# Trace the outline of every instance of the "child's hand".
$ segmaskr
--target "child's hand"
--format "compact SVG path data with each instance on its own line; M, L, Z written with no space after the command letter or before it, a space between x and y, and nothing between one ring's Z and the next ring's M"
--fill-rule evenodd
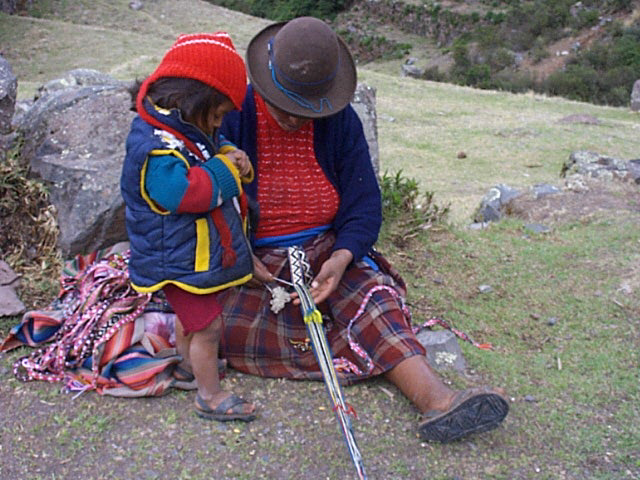
M245 177L250 175L252 171L252 167L248 156L243 150L238 149L225 153L231 160L234 165L237 169L241 177Z

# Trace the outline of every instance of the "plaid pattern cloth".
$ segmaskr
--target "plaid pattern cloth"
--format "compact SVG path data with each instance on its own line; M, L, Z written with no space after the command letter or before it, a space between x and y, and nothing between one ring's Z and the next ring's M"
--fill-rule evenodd
M225 290L219 297L224 306L223 317L225 329L221 350L231 366L240 371L261 376L322 380L322 376L310 344L299 306L289 303L276 315L270 309L271 293L265 288L254 288L245 285ZM351 334L354 340L373 360L373 370L367 374L360 374L337 368L341 381L348 383L384 373L405 359L415 355L425 355L425 350L416 337L399 301L384 288L372 295L363 312L351 326ZM344 359L363 368L362 359L352 350L348 340L347 329L369 290L379 285L392 286L403 298L406 292L404 281L381 255L372 252L373 259L380 268L377 272L362 260L350 266L345 273L336 291L317 308L323 313L326 333L335 364ZM256 249L255 254L275 276L289 281L290 275L286 248L264 248ZM324 261L330 256L335 237L333 233L329 232L318 236L303 246L313 271L317 272Z

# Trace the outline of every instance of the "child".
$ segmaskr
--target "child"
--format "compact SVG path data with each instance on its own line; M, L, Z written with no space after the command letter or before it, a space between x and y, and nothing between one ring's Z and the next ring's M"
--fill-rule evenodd
M121 180L121 189L126 207L126 222L131 251L129 270L131 282L136 291L150 293L162 289L179 320L176 326L176 346L184 361L174 374L178 380L189 380L191 368L197 384L195 411L200 417L222 421L236 420L249 421L255 419L255 406L221 387L218 369L218 347L223 327L217 293L221 289L246 282L252 278L252 255L245 234L247 208L240 181L252 180L253 172L247 155L215 135L224 115L235 108L240 109L246 90L246 73L244 63L226 32L181 35L165 55L161 63L134 93L138 115L133 121L126 145L126 153Z

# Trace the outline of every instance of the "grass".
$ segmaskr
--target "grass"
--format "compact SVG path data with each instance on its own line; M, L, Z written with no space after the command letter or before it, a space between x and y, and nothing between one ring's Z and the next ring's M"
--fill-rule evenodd
M373 66L359 69L360 79L376 88L381 167L398 186L433 191L436 205L452 204L448 222L437 222L411 236L398 234L398 225L387 219L379 247L402 273L409 286L408 300L416 325L437 314L479 342L491 342L495 350L483 351L460 342L469 369L465 376L443 370L444 379L457 387L481 384L503 385L512 401L510 415L500 429L451 445L425 445L414 435L419 415L399 392L379 379L345 388L345 396L359 414L353 426L370 478L401 479L567 478L623 479L640 477L640 394L638 389L640 296L640 221L637 209L555 223L549 234L526 233L521 220L509 219L477 232L464 228L481 197L493 184L504 183L521 188L543 182L558 184L561 165L573 150L590 150L625 159L638 157L639 117L625 109L596 106L555 98L484 91L393 76ZM321 384L257 378L230 372L224 385L258 403L261 419L248 425L206 423L195 419L190 407L194 393L174 392L162 398L131 399L61 394L59 385L17 382L10 371L14 361L31 350L23 348L0 357L0 456L0 478L241 478L345 478L354 474ZM266 21L226 11L197 0L145 2L142 12L130 10L126 1L38 2L38 18L0 16L0 44L20 80L20 98L28 98L40 84L76 67L96 68L126 80L149 72L179 31L228 29L241 50ZM34 265L20 292L32 308L44 306L51 295L52 269ZM571 114L588 114L600 119L600 125L566 124L558 121ZM4 337L18 318L1 318L0 337ZM493 287L489 293L479 293L481 284Z
M640 142L640 127L637 114L623 108L604 107L537 95L475 90L470 88L387 75L361 68L359 79L376 88L381 171L396 172L400 170L408 177L417 179L424 188L434 192L438 201L451 204L451 221L460 224L468 223L473 211L491 186L501 182L517 188L525 188L538 183L560 184L559 175L563 164L573 151L589 150L624 159L636 158ZM576 114L590 115L601 120L599 125L559 123L563 118ZM466 158L458 158L459 152L465 152Z

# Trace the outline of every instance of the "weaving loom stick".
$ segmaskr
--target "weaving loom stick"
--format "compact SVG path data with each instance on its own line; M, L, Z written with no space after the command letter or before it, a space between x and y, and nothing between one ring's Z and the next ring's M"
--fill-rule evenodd
M309 333L312 346L320 367L330 398L332 405L345 439L350 454L360 479L366 479L363 461L355 440L351 420L348 414L355 413L352 408L345 403L333 364L332 357L323 327L322 315L316 307L306 283L306 274L311 270L303 249L296 246L287 248L291 272L291 280L300 300L303 317Z

